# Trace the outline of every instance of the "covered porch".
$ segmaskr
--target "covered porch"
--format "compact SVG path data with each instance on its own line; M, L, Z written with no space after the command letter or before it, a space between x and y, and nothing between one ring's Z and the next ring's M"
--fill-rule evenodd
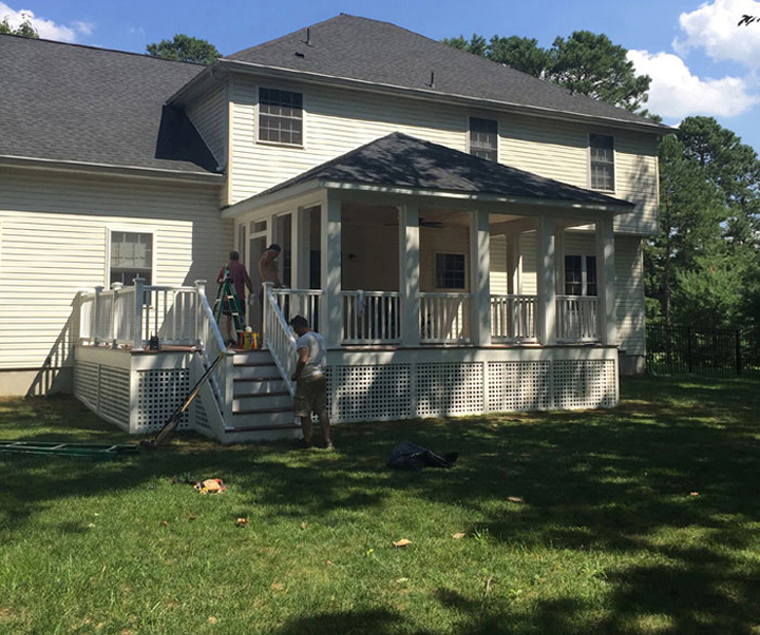
M250 311L249 321L262 330L276 328L277 321L268 306L269 298L285 318L301 313L322 333L331 349L449 347L616 346L613 216L632 210L632 204L529 174L400 134L392 134L230 208L223 215L235 218L237 246L253 275L264 246L275 241L282 246L281 267L284 289L268 288L261 324L261 306ZM565 238L575 234L593 242L593 254L579 271L565 269Z

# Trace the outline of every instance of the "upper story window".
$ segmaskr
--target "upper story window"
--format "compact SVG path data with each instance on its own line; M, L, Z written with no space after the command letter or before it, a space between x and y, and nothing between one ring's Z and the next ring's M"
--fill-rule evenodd
M496 120L485 119L474 117L470 117L470 154L496 162L498 159L498 124Z
M597 296L597 290L596 256L565 255L565 294L579 296Z
M148 285L152 284L153 242L153 234L121 231L112 231L110 235L110 283L119 282L125 285L132 285L134 279L138 277L143 278Z
M303 145L303 97L300 93L264 88L259 88L259 140L298 146Z
M590 134L590 183L591 189L610 191L615 191L614 162L614 144L613 137L608 135Z

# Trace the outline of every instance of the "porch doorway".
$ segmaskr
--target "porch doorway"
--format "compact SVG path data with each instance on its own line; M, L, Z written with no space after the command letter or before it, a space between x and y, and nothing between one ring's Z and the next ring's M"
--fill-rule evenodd
M262 280L259 272L258 263L267 248L267 236L250 237L248 247L248 256L249 256L247 268L251 279L254 298L253 303L248 305L248 317L247 324L252 328L254 332L262 333L262 316L263 306L261 300Z

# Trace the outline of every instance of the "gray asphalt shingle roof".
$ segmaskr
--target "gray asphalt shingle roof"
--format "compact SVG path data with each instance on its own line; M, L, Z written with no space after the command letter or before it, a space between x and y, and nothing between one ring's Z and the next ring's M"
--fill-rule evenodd
M570 91L532 76L460 50L389 23L342 14L337 17L308 27L308 45L306 28L231 55L227 59L235 60L325 75L474 98L491 100L522 106L532 106L553 111L608 118L624 122L643 123L658 128L654 123L630 112ZM431 72L435 82L431 88Z
M216 171L216 161L182 110L164 107L166 100L181 87L203 70L204 66L170 61L146 56L0 34L0 155L206 173Z
M385 186L457 193L482 194L533 199L540 201L563 201L571 203L622 206L633 208L635 204L596 192L576 187L474 156L434 143L396 132L381 138L318 166L248 199L253 200L308 181L318 180L361 185Z

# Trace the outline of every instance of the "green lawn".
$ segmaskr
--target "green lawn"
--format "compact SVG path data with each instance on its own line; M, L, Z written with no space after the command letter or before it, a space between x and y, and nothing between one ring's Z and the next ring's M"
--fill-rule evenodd
M702 633L716 635L760 633L760 385L759 379L657 379L623 381L623 405L614 411L514 414L453 420L341 425L334 430L338 452L295 450L287 444L223 447L186 435L168 451L110 462L0 455L0 634L106 633L331 635L336 634L565 634ZM0 438L105 442L128 440L71 398L0 401ZM407 438L442 452L459 451L462 458L454 469L403 473L386 470L383 461L395 443ZM223 496L202 496L173 477L222 477L230 488ZM391 542L405 538L413 543L396 549ZM236 527L237 517L249 518L248 526Z

